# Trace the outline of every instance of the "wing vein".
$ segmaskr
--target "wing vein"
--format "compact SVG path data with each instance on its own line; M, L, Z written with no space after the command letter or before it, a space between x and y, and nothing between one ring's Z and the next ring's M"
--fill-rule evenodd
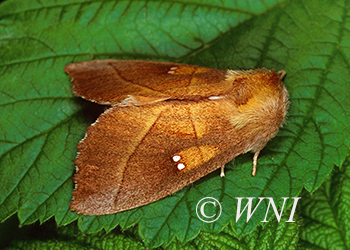
M157 117L151 126L149 127L140 141L129 156L127 160L126 159L126 164L124 170L123 168L121 183L120 181L120 185L121 187L124 182L125 171L126 171L128 163L130 159L135 153L139 147L145 139L148 134L149 134L150 130L154 127L164 111L161 111L158 115ZM119 187L117 194L114 196L117 197L120 192L120 188Z
M142 88L152 90L150 91L156 92L162 94L163 94L162 92L158 91L147 86L144 86L130 81L122 76L119 72L117 68L113 66L113 64L108 63L108 65L112 67L121 79L125 80L124 81L129 83L133 85L136 85Z
M194 121L192 119L192 114L190 110L188 110L188 113L191 123L194 133L195 139L195 145L198 149L200 153L201 160L203 163L203 159L204 159L202 151L200 147L199 146L199 141L197 132Z

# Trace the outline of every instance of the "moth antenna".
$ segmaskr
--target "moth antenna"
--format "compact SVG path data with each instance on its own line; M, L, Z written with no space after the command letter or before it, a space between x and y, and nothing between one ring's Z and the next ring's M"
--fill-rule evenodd
M279 75L279 79L281 80L285 77L286 73L284 70L281 70L276 73Z

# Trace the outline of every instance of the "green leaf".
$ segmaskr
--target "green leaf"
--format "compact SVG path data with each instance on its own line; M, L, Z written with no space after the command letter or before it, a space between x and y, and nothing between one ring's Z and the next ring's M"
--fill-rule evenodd
M96 233L103 229L110 231L118 225L125 229L138 223L138 233L148 248L169 244L176 238L183 243L191 241L203 230L209 233L220 233L229 223L238 237L243 237L254 231L264 218L268 202L262 202L248 224L243 218L236 223L237 197L273 197L278 205L282 204L282 197L297 197L304 186L310 193L318 189L335 166L342 166L350 147L350 97L349 44L350 38L348 12L349 3L345 1L316 0L282 1L211 0L165 1L56 1L52 0L33 1L7 0L0 5L0 221L4 221L16 212L22 226L39 220L41 224L53 216L60 227L78 219L79 228L86 233ZM70 81L64 70L65 64L98 58L133 59L146 59L183 62L218 68L245 69L264 67L287 71L285 82L290 93L291 104L287 123L260 154L257 177L251 177L252 154L241 156L226 166L226 178L220 178L218 170L171 196L149 205L129 211L107 216L82 216L70 211L69 204L73 187L74 159L76 155L76 145L84 135L86 128L93 120L89 105L72 95ZM207 195L219 200L223 208L221 217L212 225L199 220L196 214L196 203Z
M244 250L249 249L278 249L283 250L296 249L299 236L299 223L289 223L283 222L279 223L274 219L264 227L258 226L251 234L242 238L237 238L235 231L229 226L224 229L224 231L218 234L204 232L200 233L196 239L185 244L183 244L177 240L173 241L169 246L160 248L169 250L174 249L186 249L190 250L199 249L203 250L210 249L240 249ZM28 239L12 240L6 250L15 249L83 249L146 249L141 240L135 234L137 228L132 228L126 231L122 232L115 230L106 235L103 231L92 235L85 235L79 231L75 225L71 225L61 228L55 228L54 225L49 225L45 231L45 237L41 237L44 231L40 230L38 236ZM282 216L282 220L288 220L288 213Z
M10 245L7 249L24 249L28 250L31 249L35 250L40 249L90 249L118 249L133 250L146 249L143 245L141 241L132 238L119 232L114 232L107 235L103 232L98 233L92 236L83 234L79 232L76 226L71 225L64 228L56 229L50 229L50 233L46 236L47 238L42 237L38 237L30 240L26 240L12 241Z
M242 238L237 238L236 232L232 228L228 227L218 235L204 232L199 235L193 242L197 245L198 249L243 249L241 250L249 249L253 250L254 249L277 249L281 250L292 249L297 249L297 245L299 238L299 223L278 222L274 219L264 227L260 226L248 235ZM288 220L288 216L286 214L282 216L282 221Z
M349 209L350 203L350 164L349 157L342 170L336 170L331 178L330 178L324 183L320 189L311 196L306 193L303 196L301 207L302 211L303 222L300 246L303 249L350 249L350 213Z

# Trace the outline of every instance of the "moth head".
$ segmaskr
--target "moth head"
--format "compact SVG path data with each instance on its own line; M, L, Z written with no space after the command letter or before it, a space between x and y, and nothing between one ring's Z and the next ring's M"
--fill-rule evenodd
M254 130L258 130L261 128L268 129L268 133L272 134L271 139L277 132L279 127L283 125L289 105L288 96L288 92L282 80L286 73L283 71L276 72L265 69L256 69L258 70L240 71L228 71L227 80L232 80L233 88L231 97L237 106L238 115L234 117L234 123L239 127L249 126Z

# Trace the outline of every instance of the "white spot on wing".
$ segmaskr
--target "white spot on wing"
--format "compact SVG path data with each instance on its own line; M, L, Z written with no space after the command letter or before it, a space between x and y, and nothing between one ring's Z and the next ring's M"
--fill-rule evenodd
M177 69L177 67L171 67L169 71L166 73L170 74L174 74L175 72L173 71Z
M118 106L122 106L120 107L127 106L136 105L137 101L135 99L132 95L127 95L127 97L119 103L118 102Z
M179 163L177 166L178 169L181 170L185 168L185 165L183 163Z
M211 100L215 100L220 99L223 97L219 96L211 96L207 99Z
M176 155L174 157L173 155L173 160L174 162L178 162L181 158L180 156Z

